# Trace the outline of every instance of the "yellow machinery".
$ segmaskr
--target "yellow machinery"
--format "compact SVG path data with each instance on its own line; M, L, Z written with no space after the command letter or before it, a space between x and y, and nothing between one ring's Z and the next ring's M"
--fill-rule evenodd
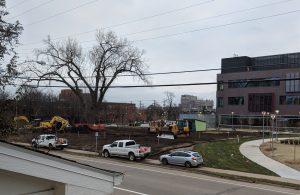
M49 122L52 127L53 130L57 131L61 131L65 129L65 128L69 126L69 121L59 116L54 116L51 120L50 122Z
M14 117L15 127L17 129L27 127L25 126L29 124L29 121L27 117L25 116L16 116L18 117Z
M160 135L173 133L174 137L178 137L176 136L182 134L188 135L190 134L190 130L188 121L186 120L176 120L176 122L173 122L173 123L166 126L163 120L159 121L154 121L150 123L149 132L154 132L159 134Z
M40 119L36 119L33 121L29 122L28 118L25 116L17 116L19 117L15 117L14 120L16 123L16 127L22 127L18 125L18 124L22 122L24 128L25 127L27 129L51 129L55 131L61 131L65 129L65 128L69 126L69 121L59 116L55 116L49 121L41 121Z
M180 134L184 134L189 135L190 133L190 131L188 121L184 120L177 120L176 123L169 125L169 131L170 131L176 136Z
M150 132L148 133L158 133L163 130L164 125L164 121L162 120L158 120L156 121L151 121L149 125L148 131Z

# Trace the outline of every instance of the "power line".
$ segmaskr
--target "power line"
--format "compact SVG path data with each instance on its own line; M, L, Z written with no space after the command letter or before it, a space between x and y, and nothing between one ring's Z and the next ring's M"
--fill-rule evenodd
M70 9L60 12L50 16L36 21L25 25L23 26L25 27L37 24L51 19L58 16L65 14L80 8L96 2L96 1L100 1L98 0L91 0L93 1L89 1L80 5L74 7Z
M292 11L280 13L266 16L260 17L234 22L218 25L193 30L170 34L162 35L154 37L145 38L143 39L133 40L133 42L139 42L151 40L163 38L166 38L174 36L178 36L190 33L209 30L218 28L230 26L234 25L239 24L250 22L271 18L277 17L294 13L296 13L300 11L300 9ZM84 47L87 48L93 48L91 47ZM91 41L86 41L89 42Z
M6 9L12 9L19 6L23 4L27 1L29 0L24 0L19 3L15 4L8 8Z
M198 6L205 4L211 3L216 0L210 0L206 1L203 2L199 3L198 3L184 7L168 11L160 13L154 15L148 16L133 20L124 22L117 24L105 27L104 29L117 27L129 24L134 23L145 20L160 16L166 15L172 13L184 10Z
M213 82L193 83L188 83L168 84L164 84L144 85L124 85L116 86L118 85L108 87L111 88L148 88L167 87L171 87L190 86L196 86L211 85L224 84L228 84L246 82L261 82L280 81L291 81L300 80L300 78L283 79L279 78L281 79L267 79L269 80L259 79L255 80L251 79L247 79L239 81L225 81ZM18 86L32 87L39 88L37 87L48 88L67 88L67 86L57 85L15 85ZM89 88L86 86L78 86L78 88ZM93 88L95 88L95 86L90 86Z
M259 6L243 9L225 13L207 17L202 18L188 21L171 25L163 26L149 29L135 32L126 34L123 36L130 36L143 33L155 31L159 30L164 29L170 28L187 24L189 24L205 20L209 20L209 19L221 17L239 13L245 12L257 9L275 5L289 2L294 0L283 0L275 2L266 4L264 4ZM87 40L85 41L81 41L80 43L94 42L97 40ZM107 28L109 28L108 26ZM94 33L94 30L93 31Z
M107 29L122 26L128 24L134 23L152 18L161 16L180 11L198 6L205 4L210 3L216 0L209 0L203 2L194 4L184 7L171 10L164 12L159 13L154 15L152 15L137 19L133 20L127 21L113 25L101 28L103 29ZM94 32L95 32L99 29L95 29L91 30L78 33L71 34L59 37L54 38L53 40L56 40L65 38L71 36L77 36ZM40 41L39 42L35 42L24 44L25 45L38 44L42 43Z
M21 13L10 18L7 19L10 20L25 14L31 11L43 6L50 3L51 2L55 0L50 0L48 1L47 1L36 6Z
M160 75L177 74L192 73L199 72L203 72L223 70L223 71L228 70L232 70L244 68L265 68L269 68L270 70L270 65L253 65L251 66L242 66L226 68L216 68L200 69L190 70L174 71L162 72L146 73L143 75L148 76ZM38 79L41 77L21 77L19 76L15 78L24 79ZM121 77L133 77L137 75L125 74L123 75L118 75ZM82 76L85 78L93 78L95 77L89 76ZM60 77L50 77L54 79ZM66 76L62 78L71 78ZM105 76L108 77L113 77L111 76ZM75 78L80 78L78 77L72 77ZM257 70L253 70L251 71L255 71ZM295 67L298 68L300 67Z
M300 10L300 9L292 11L286 12L284 12L267 16L260 17L244 20L239 21L235 22L233 22L225 24L212 26L204 28L196 29L194 30L186 31L178 33L169 34L153 37L136 40L133 40L133 42L138 42L152 40L156 39L165 38L176 36L178 36L191 33L208 30L213 29L230 26L238 24L244 23L261 20L269 18L277 17L290 14L299 12Z
M142 33L154 31L163 29L170 28L183 25L189 24L205 20L209 20L209 19L221 17L235 14L245 12L262 8L279 4L286 3L294 0L285 0L281 1L265 4L259 6L243 9L230 12L225 13L212 16L206 17L201 18L184 22L171 25L159 27L149 29L135 32L126 34L123 36L128 36Z
M199 72L214 71L221 70L221 68L212 68L208 69L201 69L191 70L177 71L163 72L147 73L143 74L146 76L161 75L173 74L177 74L190 73ZM19 77L21 76L15 78L24 79L39 79L39 77L29 77L31 78L25 77ZM118 75L121 77L133 77L137 75L126 74L124 75ZM95 77L89 76L84 76L84 78L93 78ZM50 77L53 78L59 78L57 77ZM69 77L62 77L65 78L71 78ZM108 77L113 77L111 76L105 76ZM72 77L75 78L80 78L78 77ZM233 67L232 69L234 69Z

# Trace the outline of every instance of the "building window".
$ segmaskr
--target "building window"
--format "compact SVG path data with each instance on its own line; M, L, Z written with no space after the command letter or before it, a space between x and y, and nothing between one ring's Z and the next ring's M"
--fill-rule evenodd
M223 81L220 81L217 85L217 91L223 91L224 90L224 86Z
M223 97L217 97L217 107L223 107L224 105L224 101Z
M300 105L300 96L280 96L280 102L278 102L282 105Z
M229 88L241 88L258 87L270 87L279 86L280 84L279 78L278 77L274 77L272 78L260 78L245 80L229 80L228 87Z
M299 80L286 80L286 92L288 93L299 92L300 90L299 84ZM286 79L297 79L299 78L299 74L298 72L294 73L296 72L292 73L286 73Z
M228 97L228 105L244 105L244 97Z
M251 112L259 112L263 111L272 112L273 110L273 94L271 93L264 94L260 94L252 93L254 94L249 94L248 99L248 111Z

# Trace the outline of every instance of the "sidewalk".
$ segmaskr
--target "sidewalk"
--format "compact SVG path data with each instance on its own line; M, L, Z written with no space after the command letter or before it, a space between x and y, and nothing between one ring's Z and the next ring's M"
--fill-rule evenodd
M240 147L240 152L246 157L252 161L272 171L280 176L284 178L300 180L300 172L285 165L266 156L261 152L259 147L262 143L262 139L258 140L256 140L243 143ZM284 139L286 138L282 138L280 139Z

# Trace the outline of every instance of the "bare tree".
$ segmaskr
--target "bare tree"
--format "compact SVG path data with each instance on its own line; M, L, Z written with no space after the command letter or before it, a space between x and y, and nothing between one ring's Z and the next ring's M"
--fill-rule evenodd
M175 94L171 92L167 92L169 91L165 92L166 98L165 96L164 103L167 114L167 118L171 120L175 120L177 116L178 112L177 113L177 109L175 109L174 98L175 98Z
M91 114L87 117L91 120L95 120L92 116L97 116L106 92L112 84L121 74L126 73L137 77L143 81L147 82L147 79L144 74L147 68L144 63L143 58L144 52L132 46L132 43L126 39L119 38L112 32L104 33L103 31L99 31L96 35L96 40L97 42L93 48L86 52L83 52L83 50L76 40L69 39L65 42L61 42L53 43L49 37L45 40L46 48L37 50L37 59L35 63L31 64L27 67L27 71L34 74L38 79L34 79L31 77L30 81L38 81L38 85L44 81L52 81L62 83L72 90L80 100L81 103L86 109L88 105L87 101L80 88L84 87L88 90L90 106L87 110Z

